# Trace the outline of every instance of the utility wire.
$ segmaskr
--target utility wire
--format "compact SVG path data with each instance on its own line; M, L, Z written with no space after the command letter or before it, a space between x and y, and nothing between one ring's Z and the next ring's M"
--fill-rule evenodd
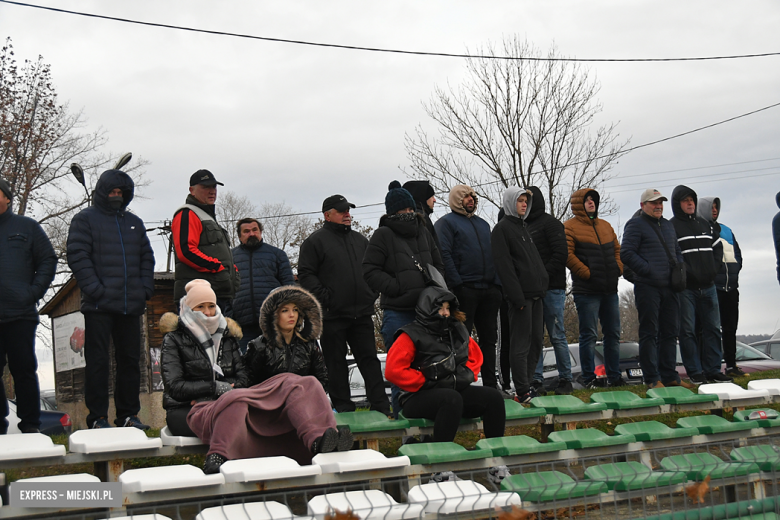
M214 35L282 43L349 50L390 53L408 55L456 58L509 60L524 61L555 62L667 62L690 61L705 61L739 59L778 56L780 52L733 55L665 58L576 58L554 57L529 57L478 55L457 53L431 52L347 45L278 38L204 29L130 19L63 9L8 0L0 0L0 2L8 4L45 10L61 13L153 27L163 28Z

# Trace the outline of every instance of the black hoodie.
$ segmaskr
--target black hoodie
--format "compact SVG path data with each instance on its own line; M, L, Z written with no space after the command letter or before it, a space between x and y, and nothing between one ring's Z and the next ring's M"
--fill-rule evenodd
M566 275L565 270L568 251L564 227L563 223L546 212L546 206L544 196L538 187L532 186L527 189L533 193L533 203L525 220L528 230L548 273L549 279L549 289L566 289Z
M671 203L674 217L670 220L674 226L678 241L687 269L687 289L703 289L712 286L717 272L716 259L713 251L713 247L720 237L708 222L698 216L696 211L691 215L684 213L681 207L681 200L689 196L693 197L694 201L698 206L698 198L696 192L687 186L679 185L673 190Z

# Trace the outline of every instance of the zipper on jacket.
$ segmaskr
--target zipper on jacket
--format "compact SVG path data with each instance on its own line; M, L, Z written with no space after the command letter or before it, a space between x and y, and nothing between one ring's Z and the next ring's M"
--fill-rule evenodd
M119 234L120 244L122 249L122 253L124 273L124 314L127 314L127 271L126 254L123 241L123 238L119 221L119 216L118 211L115 215L115 221L116 221Z
M256 310L254 294L253 266L253 256L254 250L249 249L249 278L250 300L253 317L253 322L257 322L259 318L256 314Z
M484 249L481 242L478 231L474 223L470 217L468 219L474 229L476 238L480 248L483 263L482 268L482 274L485 273L486 267L486 259ZM493 281L488 281L489 284ZM484 280L484 274L483 275Z

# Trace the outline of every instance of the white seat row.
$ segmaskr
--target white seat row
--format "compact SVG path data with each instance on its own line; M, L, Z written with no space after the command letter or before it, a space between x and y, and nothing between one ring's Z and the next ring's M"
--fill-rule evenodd
M698 387L698 394L704 394L717 395L721 401L727 400L732 401L758 399L770 399L770 392L765 388L754 388L749 386L755 382L750 382L747 390L733 383L725 383L703 384Z

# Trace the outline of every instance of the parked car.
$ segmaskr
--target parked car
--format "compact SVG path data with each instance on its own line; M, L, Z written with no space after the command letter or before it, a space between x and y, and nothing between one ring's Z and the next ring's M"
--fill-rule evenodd
M366 396L365 382L359 369L354 359L348 355L347 360L349 372L349 381L351 392L351 400L355 403L358 408L369 408L370 404ZM389 399L390 393L391 383L387 381L384 377L387 353L378 353L377 356L380 361L385 390Z
M642 373L639 361L639 355L638 342L620 342L620 369L621 375L630 385L642 383ZM542 354L544 358L544 386L546 391L554 391L558 384L558 372L553 347L543 349ZM582 370L579 353L579 343L569 345L573 384L573 389L583 389L581 374ZM594 350L595 371L598 386L606 386L607 379L603 355L603 343L598 341Z
M744 343L737 341L736 350L736 360L739 367L746 373L750 373L771 370L776 370L780 369L780 361L772 358L766 354ZM677 371L681 377L687 377L687 372L682 364L682 361L678 344L677 359ZM726 365L724 361L721 367L722 371L725 371Z
M774 359L780 360L780 331L778 329L770 339L755 342L750 344L750 346L771 357Z
M66 413L47 409L48 403L42 399L41 402L41 407L40 422L41 420L40 432L47 435L70 434L72 430L72 422L70 416ZM15 401L8 399L9 414L7 418L8 422L8 434L15 434L20 433L18 426L17 406Z

